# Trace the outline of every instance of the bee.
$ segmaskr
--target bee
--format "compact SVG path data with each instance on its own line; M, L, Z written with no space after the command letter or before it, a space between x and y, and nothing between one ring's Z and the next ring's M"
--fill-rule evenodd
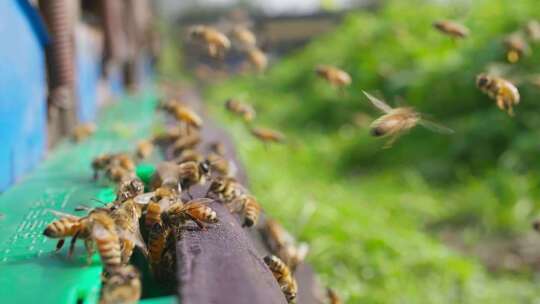
M121 255L121 260L123 264L127 264L132 255L135 246L139 247L146 256L147 250L142 237L139 226L139 219L142 213L141 206L131 199L128 200L115 205L110 212L110 216L114 221L119 238Z
M237 205L239 209L243 212L244 217L244 221L242 225L244 227L251 227L257 224L258 219L261 212L261 207L254 196L247 194L243 194L236 198L233 203Z
M205 229L205 223L213 224L218 222L217 213L210 207L206 205L213 201L207 198L201 198L197 199L194 199L184 204L180 202L176 202L169 207L168 210L162 213L162 221L169 227L177 227L189 220L191 220L197 224L201 229Z
M210 165L208 161L199 162L189 161L190 162L185 162L178 165L178 176L180 181L181 189L186 189L189 195L189 189L193 186L197 184L204 184L206 180L210 175Z
M495 100L498 107L502 110L507 112L509 116L514 116L513 106L518 104L520 101L520 95L518 89L510 82L502 78L486 74L479 74L476 79L476 84L479 89L486 94L491 98Z
M231 98L232 99L228 99L225 103L225 108L230 112L236 114L240 116L245 120L243 121L249 122L253 121L256 115L254 108L250 105L239 100Z
M285 135L277 131L266 128L256 127L251 129L251 134L261 141L265 143L273 142L276 143L283 143L285 140Z
M191 127L196 129L200 129L201 128L203 123L202 118L189 108L185 106L180 105L176 105L178 106L175 106L171 114L174 116L177 121L182 122L186 124L186 126Z
M536 20L529 20L526 25L525 30L529 38L533 41L539 41L540 39L540 22L539 22Z
M503 42L507 52L506 56L509 63L516 63L524 55L528 53L530 49L527 43L520 34L515 33L506 37Z
M116 183L120 183L124 181L129 180L136 178L135 172L133 171L128 170L120 166L111 166L106 170L105 174L107 178Z
M231 30L231 35L234 41L239 45L241 50L242 49L251 48L256 46L256 36L247 28L243 26L236 26Z
M171 149L172 149L172 154L176 156L181 155L182 152L187 149L194 149L201 142L201 138L199 133L195 133L193 132L188 135L180 138L174 142Z
M189 31L189 35L192 40L201 43L206 46L209 55L214 58L223 58L225 52L230 48L231 44L229 39L222 33L213 27L201 25L190 27Z
M146 159L151 155L154 149L154 146L151 140L143 140L138 142L136 147L136 151L135 153L137 158L141 160Z
M463 25L453 21L447 20L440 20L442 21L437 21L433 23L433 27L435 28L444 34L448 35L453 38L466 38L469 34L469 29Z
M139 271L133 265L127 265L115 269L104 274L102 290L101 288L100 304L134 303L138 303L141 296L141 284Z
M259 48L254 47L250 48L246 51L246 52L249 63L259 72L263 72L267 68L268 64L268 59L266 55Z
M144 193L144 183L138 178L131 179L127 179L121 182L118 187L116 194L116 200L122 202L135 197L143 193Z
M96 130L96 125L92 123L84 123L86 124L81 124L75 127L72 134L72 139L76 142L80 142L92 135Z
M95 243L102 261L106 269L111 269L121 265L121 257L120 242L116 231L116 227L113 219L109 215L109 211L102 209L94 209L86 217L78 217L73 215L56 212L52 212L61 218L49 224L44 231L44 235L50 238L59 238L56 248L57 252L62 246L66 237L72 237L68 254L68 256L72 256L76 240L80 238L84 240L87 253L87 262L90 263L92 255L94 251L94 243Z
M213 152L210 152L207 157L207 160L212 172L216 172L218 175L225 176L229 175L235 170L230 170L234 168L234 167L231 162L230 162L225 158L223 156Z
M532 224L533 229L538 232L540 232L540 220L535 220Z
M185 133L184 129L179 126L176 126L168 128L164 131L156 134L152 136L152 142L153 144L162 146L166 146L174 142L185 135Z
M124 172L134 172L135 168L135 164L129 155L125 153L118 153L116 154L104 154L97 157L93 159L91 166L94 172L94 181L99 177L99 171L106 171L112 168L116 169L112 170L117 172L109 172L108 176L117 177L120 175L121 170L123 175Z
M435 132L449 134L453 133L453 130L446 127L422 118L420 113L415 111L412 107L404 107L392 108L383 101L376 98L366 92L363 92L369 100L377 109L381 110L385 114L380 117L371 123L370 127L372 135L376 137L390 137L390 140L385 144L385 148L389 148L399 137L417 125L417 124Z
M218 198L222 200L226 203L231 203L242 194L248 192L234 177L224 176L217 176L219 177L213 178L208 190L207 196L211 194L217 195Z
M309 247L306 243L301 243L297 245L295 240L290 233L285 230L278 222L272 219L266 219L265 225L262 227L261 232L264 240L269 250L277 256L294 272L299 264L303 262L309 251Z
M294 301L296 297L297 291L297 283L291 272L285 263L277 257L273 255L269 255L264 257L264 261L271 271L274 277L277 281L288 302L290 303Z
M226 154L226 150L224 145L220 142L210 142L208 146L209 151L218 155L223 156Z
M155 273L158 271L158 266L161 262L161 261L166 244L166 241L170 230L165 227L162 222L155 222L148 231L148 236L149 258L149 262L151 270Z
M337 88L342 88L350 85L352 80L349 74L346 72L333 66L325 65L320 65L315 68L316 74L320 77L324 79L333 86Z
M327 292L327 297L330 304L341 304L342 302L339 296L334 290L329 287L328 286L326 290Z
M155 173L152 176L150 183L150 188L154 190L163 187L175 192L180 193L182 189L180 183L178 171L178 165L173 162L161 162L157 164Z
M199 152L194 149L188 148L189 149L181 150L181 151L178 156L171 160L177 164L179 164L191 161L200 162L204 161L204 156Z

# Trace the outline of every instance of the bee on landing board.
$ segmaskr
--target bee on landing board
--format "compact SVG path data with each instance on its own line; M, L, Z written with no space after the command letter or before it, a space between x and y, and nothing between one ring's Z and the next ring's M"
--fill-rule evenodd
M123 264L127 264L132 255L135 246L139 247L144 255L147 256L147 249L140 231L139 220L142 214L142 206L138 204L132 199L129 199L125 201L117 203L111 208L110 216L114 221L117 233L120 240L121 254L121 260Z
M236 209L242 212L244 219L244 223L243 221L242 227L251 227L257 224L258 219L262 209L260 205L254 196L247 194L242 194L233 201L232 203L236 205Z
M270 252L279 257L289 268L293 272L296 270L297 266L303 262L309 251L309 246L305 243L298 243L288 231L275 220L267 218L265 224L260 229L264 241Z
M100 297L100 304L137 303L141 296L141 284L139 271L133 265L126 265L110 271L105 272L103 276L103 284Z
M162 213L162 219L165 225L169 227L179 227L187 221L190 220L196 223L201 229L205 229L205 224L213 224L218 222L218 218L216 212L210 207L207 205L213 200L206 198L200 198L198 199L194 199L184 204L180 202L176 202L169 207L166 211Z
M182 163L178 165L178 175L180 183L182 189L187 191L188 195L191 195L189 189L193 186L197 184L204 184L210 176L210 164L206 160L202 162L195 162L191 161Z
M153 140L142 140L137 143L135 155L140 160L144 160L150 157L154 149L154 145L152 141Z
M476 84L479 89L490 97L490 98L495 100L498 107L502 110L507 112L509 116L514 116L513 106L517 105L520 101L520 95L518 90L511 82L500 77L490 75L486 74L479 74L476 79Z
M272 255L268 255L263 258L265 263L271 271L279 285L288 302L290 303L294 301L296 297L298 288L297 283L291 272L285 263L277 257Z
M316 74L320 77L325 80L334 87L339 88L343 88L350 85L352 80L350 75L346 72L336 67L327 65L320 65L315 68Z
M226 51L230 48L231 44L227 36L220 32L216 29L212 27L208 26L200 25L192 26L189 30L189 35L192 40L201 44L207 48L207 51L210 57L221 59L224 57Z
M469 33L469 29L463 25L453 21L449 20L441 20L433 23L433 27L438 30L442 33L449 36L453 38L460 38L462 39L468 37Z
M122 202L135 197L139 195L144 193L144 183L138 178L136 177L132 179L127 179L121 182L118 186L116 193L116 201Z
M399 137L417 125L420 125L435 132L447 134L452 134L453 130L439 124L424 119L421 114L410 107L401 107L393 108L391 107L383 101L374 97L366 92L363 92L372 104L378 109L384 113L383 115L371 123L370 127L372 135L376 137L390 137L389 141L385 144L384 148L389 148Z

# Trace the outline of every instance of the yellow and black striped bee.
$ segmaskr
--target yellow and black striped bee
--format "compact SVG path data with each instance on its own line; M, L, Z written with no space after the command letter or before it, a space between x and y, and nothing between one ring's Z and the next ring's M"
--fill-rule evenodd
M206 160L202 162L195 162L191 161L182 163L178 165L178 175L181 187L182 190L186 190L189 195L189 189L193 186L197 184L205 184L206 180L210 175L210 164Z
M243 194L236 198L233 203L237 204L239 209L241 210L244 217L244 221L242 225L244 227L251 227L256 225L262 209L260 205L257 201L255 197L249 194Z
M294 301L296 297L298 288L297 283L291 272L285 263L277 257L273 255L268 255L263 258L265 263L271 271L278 283L288 302L290 303Z
M267 218L264 225L260 230L266 245L270 251L281 259L289 268L293 272L296 270L297 266L303 262L309 251L309 246L305 243L301 243L297 244L297 242L290 233L275 220Z
M385 148L389 147L402 135L417 125L420 125L435 132L449 134L453 133L453 130L439 124L424 119L420 113L416 111L411 107L403 107L393 108L391 107L383 101L374 97L368 93L364 92L369 100L377 109L381 110L384 114L380 117L371 123L371 134L376 137L390 137L390 140L385 144Z
M190 220L196 223L200 228L205 229L205 223L213 224L218 222L217 213L210 207L207 205L213 200L206 198L197 198L199 199L194 199L186 203L177 202L171 205L166 211L162 213L162 219L165 224L170 227L176 227L180 226L187 221Z
M486 74L479 74L476 79L476 84L479 89L486 94L491 98L495 100L498 107L502 110L507 112L509 116L514 116L513 106L517 105L520 101L520 95L518 90L511 82L500 77L490 75Z

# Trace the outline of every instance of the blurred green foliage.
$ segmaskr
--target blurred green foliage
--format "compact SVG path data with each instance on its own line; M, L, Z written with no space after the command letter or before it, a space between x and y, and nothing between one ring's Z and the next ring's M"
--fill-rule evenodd
M532 18L540 19L540 3L536 0L505 1L501 0L457 1L446 4L416 0L408 1L387 1L375 12L352 13L336 31L314 41L306 48L276 63L266 75L239 77L211 86L206 93L211 111L223 120L237 139L240 152L247 165L253 191L259 197L268 213L283 221L284 225L313 246L309 258L326 283L335 287L352 303L528 303L540 301L540 289L530 267L522 264L518 270L489 273L478 257L451 249L442 241L441 231L449 232L461 246L481 246L488 239L503 242L519 238L530 232L530 222L539 211L540 162L536 157L540 147L540 106L536 100L540 89L527 82L538 70L540 49L532 44L532 54L513 66L504 65L505 53L502 43L505 36L520 29ZM398 96L419 110L456 131L451 137L419 128L404 136L390 149L382 149L384 141L369 136L367 126L360 128L352 123L356 112L368 113L373 119L378 114L368 103L361 90L379 94L392 104ZM231 97L239 97L254 104L258 112L257 123L284 131L289 137L288 146L274 146L267 150L251 137L243 124L223 112L223 101ZM522 98L514 118L509 117L475 87L474 76L498 66L507 77L517 82ZM343 95L315 76L313 69L318 64L333 64L351 73L353 83ZM461 22L472 30L469 39L455 41L434 30L431 25L433 21L447 18ZM505 252L491 252L494 257L503 260Z

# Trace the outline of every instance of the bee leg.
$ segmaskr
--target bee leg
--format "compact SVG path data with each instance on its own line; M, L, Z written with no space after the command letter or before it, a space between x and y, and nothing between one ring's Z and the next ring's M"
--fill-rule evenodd
M384 144L383 149L386 149L391 148L395 141L398 139L399 135L400 134L395 134L397 135L394 135Z
M87 253L87 264L91 264L92 260L92 257L94 252L94 248L93 243L92 241L88 239L89 240L85 240L85 246Z
M497 97L496 101L498 108L504 111L506 111L505 106L504 99L501 97Z
M77 232L72 238L70 242L70 246L68 252L68 257L72 257L75 248L75 244L79 234L79 232Z
M187 191L187 195L188 195L190 200L193 200L193 198L192 194L191 194L189 189L187 189L186 193Z
M57 243L55 251L57 252L62 248L65 241L65 239L60 239Z
M202 221L201 223L201 221L190 214L188 213L186 213L189 218L196 223L199 228L203 230L206 230L206 227Z

